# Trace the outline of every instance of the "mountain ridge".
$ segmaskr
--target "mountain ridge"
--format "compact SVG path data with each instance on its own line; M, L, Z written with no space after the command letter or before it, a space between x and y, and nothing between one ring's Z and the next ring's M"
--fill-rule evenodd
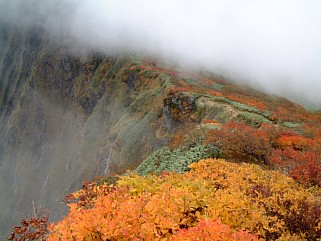
M80 188L81 180L90 180L96 176L122 173L128 169L134 169L154 152L172 143L177 133L182 130L188 132L205 121L211 121L224 125L231 121L244 123L254 128L267 124L282 126L301 135L313 137L321 119L321 113L308 111L298 105L280 97L272 97L214 76L179 71L149 58L139 58L132 55L111 57L94 54L86 56L75 56L62 46L50 41L39 29L27 33L10 29L3 36L0 65L0 98L1 120L0 133L3 138L0 142L0 193L1 223L6 223L0 232L8 233L9 227L25 213L32 209L32 202L52 210L52 220L58 220L67 211L60 203L66 194Z

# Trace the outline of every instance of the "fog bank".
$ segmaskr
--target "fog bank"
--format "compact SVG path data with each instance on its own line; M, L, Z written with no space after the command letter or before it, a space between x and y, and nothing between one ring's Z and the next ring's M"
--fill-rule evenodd
M96 51L106 54L121 54L129 52L157 57L165 61L172 61L181 66L195 70L208 70L236 81L242 82L269 92L288 97L308 101L321 107L321 1L317 0L175 0L90 0L0 0L0 21L7 23L13 23L27 29L35 26L44 29L51 38L66 44L76 52L85 53Z

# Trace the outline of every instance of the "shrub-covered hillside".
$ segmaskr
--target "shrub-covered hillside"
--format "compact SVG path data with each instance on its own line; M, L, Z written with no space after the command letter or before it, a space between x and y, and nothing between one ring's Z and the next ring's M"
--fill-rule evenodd
M317 189L307 189L297 183L292 179L278 172L265 170L254 164L241 164L231 163L221 159L207 159L190 165L190 170L184 174L177 174L165 172L160 175L139 176L135 174L131 174L121 177L116 186L107 184L86 183L82 189L68 196L70 211L67 217L49 227L50 235L44 236L44 240L93 240L223 240L318 240L321 234L321 192Z
M110 174L122 174L126 166L133 171L119 177L109 176L97 176L98 182L85 183L82 189L67 196L66 201L70 208L69 214L60 221L48 225L48 217L46 213L36 212L31 219L22 219L21 226L15 226L10 240L33 240L37 239L52 240L187 240L319 240L321 233L321 116L320 112L307 110L300 106L282 98L269 96L245 87L241 87L215 76L178 72L149 60L117 62L106 70L108 75L113 75L111 87L115 84L122 86L127 92L126 98L133 100L126 108L126 115L121 118L122 122L111 128L111 133L121 136L122 142L113 142L113 147L121 149L119 156L127 161L109 163ZM148 157L140 162L134 161L137 154ZM149 145L159 147L155 152ZM145 135L148 131L154 135ZM137 121L140 117L145 121ZM153 154L147 156L147 151Z

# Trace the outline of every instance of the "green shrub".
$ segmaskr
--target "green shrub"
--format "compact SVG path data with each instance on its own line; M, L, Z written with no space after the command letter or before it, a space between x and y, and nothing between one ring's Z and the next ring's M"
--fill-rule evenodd
M171 151L168 147L164 147L159 150L155 152L140 164L134 172L138 173L140 175L146 175L152 173L158 174L167 171L179 173L183 173L189 170L188 166L194 162L198 162L199 160L218 156L219 152L218 148L210 145L197 145L186 149L180 148L172 150Z
M303 124L296 122L284 122L283 121L282 126L290 128L294 128L299 126Z

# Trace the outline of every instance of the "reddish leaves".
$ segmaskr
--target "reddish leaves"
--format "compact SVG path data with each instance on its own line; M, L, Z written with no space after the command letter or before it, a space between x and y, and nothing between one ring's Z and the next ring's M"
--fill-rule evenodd
M28 219L23 219L21 222L21 226L14 226L11 235L8 240L16 241L29 240L46 240L46 236L48 233L48 222L49 212L48 210L44 211L37 209L35 212L34 216Z
M307 186L313 185L317 185L321 186L321 165L319 161L321 156L315 152L311 151L304 151L296 150L293 148L287 148L283 150L274 150L272 157L272 163L278 166L284 172L289 174L293 178L299 182Z
M244 124L232 122L224 125L218 130L208 130L206 137L206 142L211 143L221 148L223 157L239 161L252 161L272 165L290 176L300 183L306 186L318 185L321 186L321 159L319 143L320 143L318 138L313 139L302 136L293 131L282 128L278 129L271 125L262 125L260 129L253 128Z
M253 161L267 164L268 158L272 150L270 145L269 138L264 130L257 129L246 125L241 123L237 123L231 122L231 123L224 125L221 129L217 130L209 130L206 137L206 142L211 143L220 147L225 157L238 160L242 160Z

